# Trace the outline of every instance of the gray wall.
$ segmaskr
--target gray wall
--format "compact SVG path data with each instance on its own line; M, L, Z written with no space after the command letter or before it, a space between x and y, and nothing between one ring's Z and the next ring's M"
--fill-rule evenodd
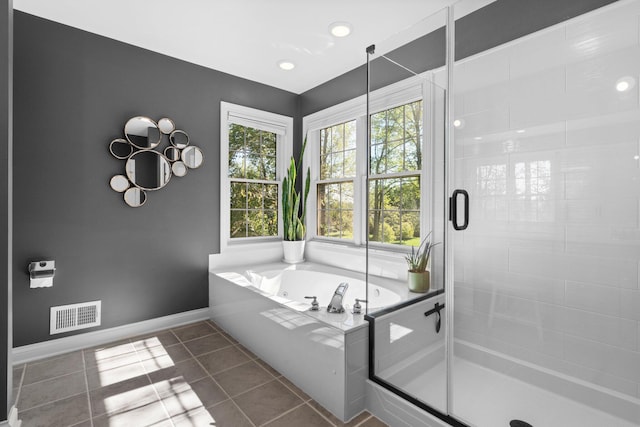
M14 299L15 347L61 337L66 334L49 336L49 307L57 305L102 299L102 328L112 327L207 306L207 276L208 254L219 252L219 105L222 100L291 116L296 115L297 95L174 59L23 13L15 12L15 143L14 166L15 188ZM125 206L121 195L109 189L111 176L124 172L124 162L113 158L108 151L109 141L123 135L123 127L128 118L137 115L172 118L178 127L189 133L192 143L202 148L206 159L202 168L190 172L183 178L173 177L166 188L148 194L146 205L136 209ZM56 262L57 271L53 288L30 289L27 270L29 261L53 258Z
M615 1L611 0L498 0L456 21L455 34L456 60L462 59L587 12ZM301 114L305 116L361 95L366 94L366 66L364 65L301 94ZM444 29L439 29L385 55L416 72L423 72L445 65L445 34ZM377 58L372 62L371 79L372 91L411 76L409 73L381 58ZM365 46L362 48L362 62L366 63Z
M364 66L299 95L286 92L167 57L18 12L15 17L15 135L14 176L16 189L14 212L14 347L64 336L49 336L48 321L50 306L100 299L103 303L103 328L116 326L198 308L207 305L207 254L219 252L219 100L223 100L295 117L295 135L301 134L301 117L365 93ZM112 175L123 172L123 163L109 156L108 142L122 135L122 128L128 117L145 114L155 119L170 116L205 152L205 165L181 179L175 177L164 190L150 192L146 206L138 209L128 208L107 184ZM457 58L465 57L609 3L613 0L500 0L459 20L456 26ZM420 72L444 64L444 33L440 29L388 55ZM53 288L29 290L26 268L29 261L55 258L58 270ZM380 60L374 64L374 89L409 76Z
M0 420L7 420L7 388L11 389L11 380L8 376L8 357L11 350L9 326L10 327L11 306L10 295L11 278L9 274L9 262L11 256L9 228L10 224L10 202L10 179L11 167L9 159L10 148L12 143L12 97L11 93L12 63L12 21L13 13L11 0L1 2L0 11L0 101L0 161L0 171L0 213L0 239L0 277L4 278L0 287L0 337L0 347L4 349L0 354L0 385L0 402L6 402L0 405Z

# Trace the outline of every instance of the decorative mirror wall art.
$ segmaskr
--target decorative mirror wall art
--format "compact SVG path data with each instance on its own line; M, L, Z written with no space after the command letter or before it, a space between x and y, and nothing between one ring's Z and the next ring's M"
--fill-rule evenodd
M110 181L111 188L118 193L123 193L124 200L127 205L133 207L139 207L145 204L147 197L146 191L159 190L168 184L172 176L182 177L187 174L188 169L196 169L203 164L204 156L201 149L190 144L189 136L185 131L177 129L173 120L169 118L161 118L157 123L148 117L138 116L128 120L124 128L125 138L118 138L111 141L109 148L110 152L116 159L125 160L125 174L114 175ZM168 143L164 150L159 149L165 135L167 136Z

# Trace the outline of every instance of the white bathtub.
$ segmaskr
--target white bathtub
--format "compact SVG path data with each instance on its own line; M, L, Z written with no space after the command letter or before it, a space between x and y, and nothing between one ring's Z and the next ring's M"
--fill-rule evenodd
M355 298L364 299L366 294L363 275L345 270L309 263L291 265L277 263L263 265L211 270L209 277L209 301L211 318L244 345L287 377L341 420L347 421L364 409L366 380L368 376L368 328L363 314L352 314ZM371 311L420 295L408 293L406 284L377 278L370 278L369 297ZM338 285L343 282L350 283L343 302L345 313L327 313L326 307ZM321 307L319 311L311 311L311 301L304 296L317 296Z
M343 304L346 309L352 308L356 298L363 300L367 299L369 311L372 311L399 303L403 297L398 293L398 289L392 289L375 284L369 284L368 295L365 281L357 278L355 274L315 264L303 264L299 265L291 265L271 270L249 270L245 273L251 284L267 294L306 304L306 308L310 308L311 301L304 297L311 296L316 296L321 308L325 309L339 284L347 283L348 287L343 299Z

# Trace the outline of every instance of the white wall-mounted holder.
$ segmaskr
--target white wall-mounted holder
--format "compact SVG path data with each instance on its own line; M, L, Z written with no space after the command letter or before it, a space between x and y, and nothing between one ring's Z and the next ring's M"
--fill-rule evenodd
M28 267L30 278L30 288L53 287L53 279L55 275L55 261L51 261L41 261L31 262Z

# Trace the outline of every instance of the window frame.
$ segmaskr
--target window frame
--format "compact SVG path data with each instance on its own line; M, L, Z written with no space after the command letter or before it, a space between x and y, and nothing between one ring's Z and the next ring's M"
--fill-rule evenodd
M261 245L270 242L281 242L283 234L281 199L282 191L282 182L286 169L286 160L290 158L293 152L293 117L286 116L257 109L221 101L220 106L220 247L220 253L234 246ZM230 193L232 178L229 177L229 126L233 123L261 130L276 133L276 175L274 183L278 184L278 234L274 236L259 236L231 238L230 233L231 206ZM265 180L254 180L259 184Z
M311 187L310 194L314 194L307 207L307 239L320 243L345 245L360 248L364 246L366 239L367 210L366 205L367 189L366 170L368 166L366 132L367 121L366 112L366 98L364 95L303 117L303 134L308 135L307 151L310 155L305 155L304 168L311 167ZM320 158L320 130L356 119L356 175L354 179L354 209L353 240L317 235L317 185L319 180ZM421 201L420 208L420 230L433 230L434 226L431 211L433 204L429 193L434 194L433 180L434 166L432 161L434 153L434 138L433 113L426 107L432 96L431 87L427 80L432 80L433 73L428 72L403 80L370 93L370 115L419 100L423 100L422 113L423 137L422 144L422 168L419 172ZM398 252L405 253L410 250L410 246L388 243L369 241L370 248L384 252Z

